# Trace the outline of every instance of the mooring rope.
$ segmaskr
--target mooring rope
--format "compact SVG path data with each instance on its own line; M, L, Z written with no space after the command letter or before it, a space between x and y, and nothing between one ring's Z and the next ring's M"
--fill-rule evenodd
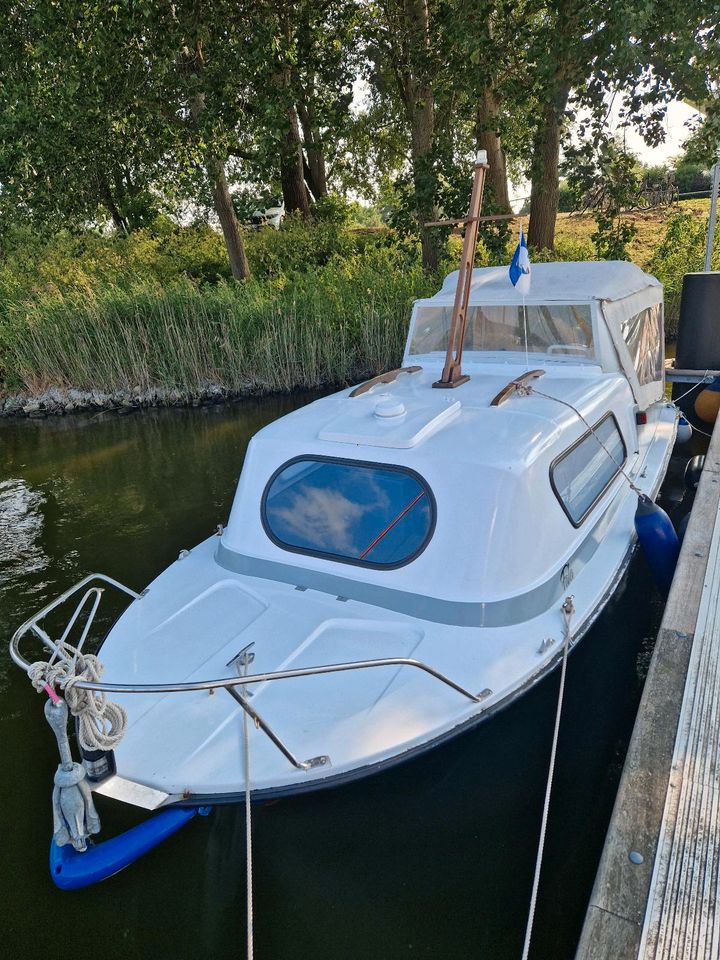
M77 717L79 723L78 738L82 747L88 750L111 751L120 741L124 735L127 724L127 714L123 707L109 700L104 692L78 688L76 684L81 681L98 682L103 674L103 665L95 655L83 653L70 644L61 640L49 661L37 661L31 664L28 670L28 676L34 688L39 692L57 687L62 691L71 714Z
M247 710L243 710L244 760L245 794L246 859L246 914L247 936L247 960L253 960L254 954L254 929L252 835L251 805L250 756L249 727ZM247 672L249 663L245 663L245 675Z
M709 368L707 368L702 378L698 382L693 384L690 388L679 396L673 399L673 403L677 406L678 401L682 399L700 386L705 383L712 382L715 376L709 375Z
M527 960L529 953L535 914L544 849L551 794L553 781L565 685L567 664L571 635L571 618L574 613L573 596L568 596L561 607L564 619L564 641L560 682L548 776L546 786L540 834L527 923L522 956L522 960Z

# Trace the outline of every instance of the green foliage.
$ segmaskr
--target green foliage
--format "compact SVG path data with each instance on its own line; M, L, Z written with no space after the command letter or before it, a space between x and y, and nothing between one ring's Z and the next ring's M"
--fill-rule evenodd
M635 224L622 216L623 211L635 205L640 187L636 170L638 165L636 157L626 151L612 138L604 138L594 142L588 141L567 149L565 163L569 186L576 197L581 198L595 212L596 230L592 235L597 257L601 259L622 260L630 259L626 248L637 232Z
M649 187L657 186L665 183L667 178L668 170L665 166L661 165L650 166L648 167L641 164L639 170L639 176L644 186Z
M251 280L242 285L223 282L201 288L187 280L177 280L165 286L144 278L121 286L99 283L92 291L79 289L42 293L32 302L7 303L4 321L0 324L0 363L11 385L30 388L49 383L85 389L174 388L191 393L212 382L234 391L272 391L350 382L400 363L411 301L432 292L437 284L424 276L417 254L411 257L401 248L368 247L361 253L298 274L269 281Z
M190 280L202 286L232 280L222 235L204 224L180 228L167 218L157 218L151 226L126 235L106 235L92 231L74 235L66 231L47 237L39 236L25 229L15 229L4 246L4 257L0 262L0 319L5 300L31 300L44 293L82 291L91 291L98 286L128 287L141 280L169 284L179 280ZM353 230L332 220L307 223L295 216L288 217L280 230L264 229L246 232L245 241L253 275L259 280L288 278L326 265L333 261L344 261L382 247L395 248L408 258L415 256L415 243L401 243L392 231L366 232Z
M357 228L379 229L383 226L382 220L379 211L375 205L370 205L362 204L356 201L352 201L348 204L349 214L349 223Z
M573 190L569 183L563 179L559 185L559 192L558 211L564 213L574 212L577 208L577 199Z
M273 278L296 273L312 267L326 265L333 257L344 258L352 253L353 241L351 235L339 224L331 220L319 222L310 227L298 216L287 216L280 230L263 229L250 233L247 238L247 253L253 276Z
M313 216L316 220L337 225L347 225L351 220L353 216L353 206L343 197L339 194L333 193L321 198L313 205Z
M714 91L707 97L704 107L706 114L701 123L697 123L684 144L685 153L684 158L687 162L700 165L704 169L708 169L715 163L720 142L720 98L717 94L717 85ZM717 39L714 54L715 67L717 63Z
M697 193L711 190L711 178L708 169L700 163L685 159L683 159L677 163L675 170L675 177L680 193Z
M617 214L598 212L596 216L597 229L591 236L598 259L613 260L630 260L627 248L637 232L637 226L629 220L623 218Z
M98 285L114 285L122 287L140 280L153 280L165 284L181 277L210 284L231 277L222 237L206 225L180 228L166 220L159 220L151 227L138 230L128 236L104 235L90 230L81 234L59 233L49 238L40 238L26 231L16 232L11 243L6 244L4 260L0 264L0 317L3 310L2 295L13 299L32 299L40 294L75 290L90 291Z
M530 249L531 262L579 261L598 259L595 246L590 240L582 239L577 240L567 237L557 237L552 251L546 248L540 250Z
M707 221L695 219L687 213L680 212L673 215L669 220L664 237L654 252L649 265L649 270L660 280L664 287L666 328L666 334L671 337L676 336L683 276L689 272L703 271L706 241ZM712 268L720 270L720 237L716 232Z

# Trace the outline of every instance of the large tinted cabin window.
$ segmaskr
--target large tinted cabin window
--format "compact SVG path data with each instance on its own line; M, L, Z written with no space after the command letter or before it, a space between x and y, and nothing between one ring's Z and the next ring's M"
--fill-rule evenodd
M555 492L570 520L577 526L582 522L606 488L618 473L626 458L625 445L613 415L608 415L554 462L551 468L551 482Z
M409 562L422 551L430 538L434 523L434 502L430 490L418 475L408 470L353 461L301 458L284 465L271 479L263 496L262 513L264 526L271 539L285 549L367 566L394 567Z
M529 304L525 307L518 305L469 305L464 346L465 352L525 352L546 355L550 358L593 361L594 355L593 335L590 308L587 304L573 305L552 303L547 305ZM434 352L446 352L452 309L449 305L445 307L422 306L417 308L410 348L410 355L421 355Z

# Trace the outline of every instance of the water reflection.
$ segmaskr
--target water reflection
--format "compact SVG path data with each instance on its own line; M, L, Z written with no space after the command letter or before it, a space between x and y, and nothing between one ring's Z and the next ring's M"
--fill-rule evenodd
M44 552L39 542L43 525L42 507L45 499L40 492L32 490L22 479L10 479L0 482L0 576L7 587L24 574L29 575L46 568L50 561Z

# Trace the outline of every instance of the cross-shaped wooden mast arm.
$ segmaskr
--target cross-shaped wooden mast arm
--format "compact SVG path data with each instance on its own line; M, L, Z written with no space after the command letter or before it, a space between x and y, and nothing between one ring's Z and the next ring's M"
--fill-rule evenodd
M462 258L458 278L448 339L446 358L441 379L432 384L438 388L453 388L469 380L469 376L462 374L461 363L467 319L467 313L475 254L486 174L488 167L486 151L479 151L475 161L473 185L463 244Z

